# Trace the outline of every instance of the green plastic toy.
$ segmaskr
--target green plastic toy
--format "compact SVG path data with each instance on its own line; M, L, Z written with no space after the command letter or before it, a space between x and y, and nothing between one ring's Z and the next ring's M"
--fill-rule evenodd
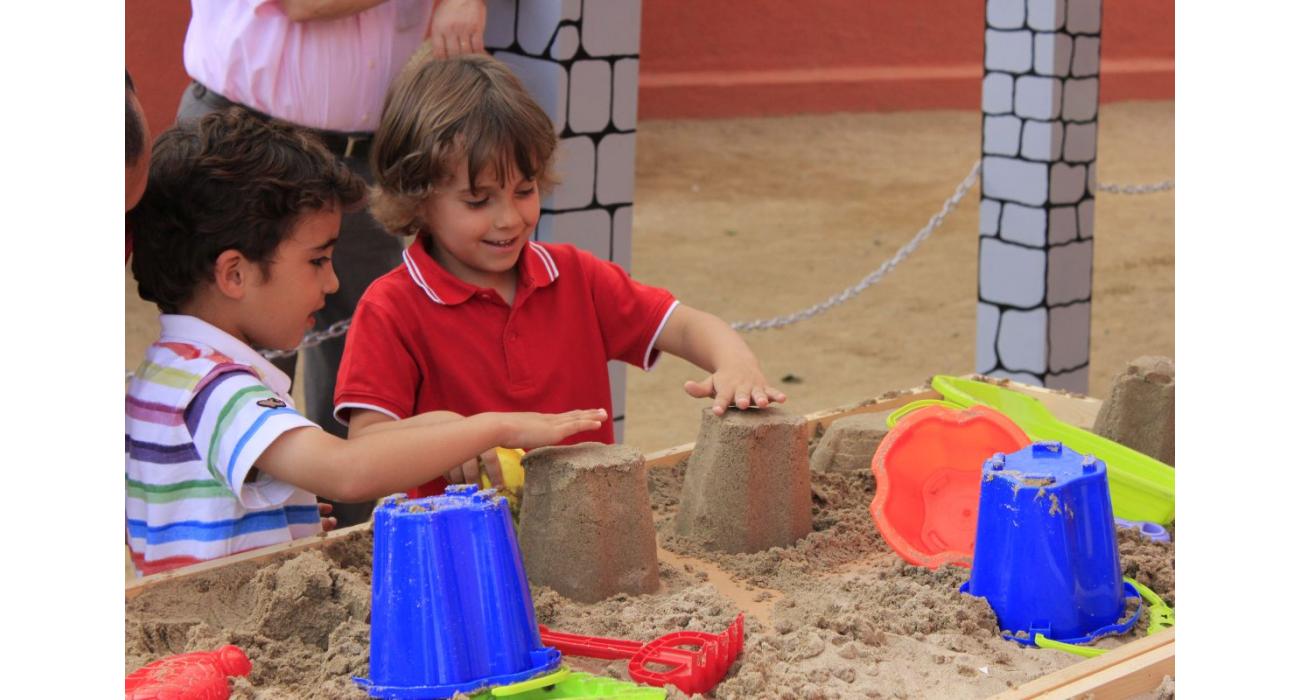
M1115 515L1125 519L1167 524L1174 520L1174 468L1127 447L1056 419L1046 407L1033 397L989 383L944 375L937 375L931 379L931 387L949 401L964 407L980 404L992 407L1010 418L1034 441L1058 441L1078 452L1095 456L1107 465L1109 486Z
M1148 604L1149 623L1146 636L1150 636L1174 626L1174 612L1154 591L1133 579L1125 576L1124 580L1133 586ZM1099 648L1066 643L1052 640L1037 632L1034 638L1034 644L1039 647L1058 650L1090 658L1104 654L1107 650Z
M662 688L644 686L631 682L574 671L562 666L557 672L512 685L495 687L474 697L485 700L489 698L508 698L512 700L549 700L587 698L614 698L618 700L664 700L667 692Z

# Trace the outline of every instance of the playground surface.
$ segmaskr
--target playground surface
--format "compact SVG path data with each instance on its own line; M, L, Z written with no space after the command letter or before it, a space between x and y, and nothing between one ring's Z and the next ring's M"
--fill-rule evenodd
M951 566L934 571L905 564L884 542L868 510L877 485L871 470L812 474L813 532L791 546L737 554L709 552L674 534L673 521L681 506L689 452L686 446L647 457L649 499L658 541L659 591L643 595L617 594L596 603L577 603L538 583L531 585L537 621L557 631L646 641L677 630L719 633L742 611L745 615L745 651L730 673L707 697L736 698L989 697L1079 664L1079 657L1049 649L1026 648L1000 638L997 620L986 601L957 592L971 571ZM253 675L232 682L237 698L366 697L349 679L368 672L372 536L368 524L138 582L126 590L126 670L170 654L234 643L253 658ZM1151 542L1130 529L1117 532L1121 570L1175 606L1174 542ZM1052 409L1075 424L1090 424L1100 402L1056 395ZM576 670L627 679L627 663L566 656L565 662ZM854 410L883 414L921 395L918 388L876 404L822 413L827 422ZM1134 632L1096 643L1118 655L1140 641L1149 620L1144 611ZM1150 697L1169 697L1170 680L1161 681L1162 668L1141 687L1155 691ZM807 448L815 449L821 434L814 430ZM672 689L669 698L686 697Z
M670 289L684 302L733 321L770 318L807 308L853 285L904 245L936 212L979 157L981 120L978 111L926 111L742 119L646 121L638 125L632 274L640 280ZM913 386L935 373L963 374L974 370L978 192L974 189L926 243L877 285L839 307L785 329L746 333L769 378L789 394L788 408L796 414L847 404L902 386ZM1174 193L1141 195L1099 194L1096 214L1090 394L1103 395L1126 362L1144 354L1174 357ZM1101 183L1141 184L1174 177L1174 102L1121 102L1100 106L1098 172ZM652 373L629 370L625 442L647 452L694 440L700 407L680 386L700 373L683 361L665 355ZM126 277L126 369L133 369L157 330L155 308L138 299L128 270Z

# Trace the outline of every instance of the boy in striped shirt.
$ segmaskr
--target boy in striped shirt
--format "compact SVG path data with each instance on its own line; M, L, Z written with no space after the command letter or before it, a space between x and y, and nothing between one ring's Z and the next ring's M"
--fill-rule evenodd
M298 345L327 296L339 287L330 260L342 213L363 202L365 186L307 132L235 109L181 124L162 135L155 145L145 197L130 215L136 241L132 265L141 297L160 306L162 330L129 385L126 401L126 512L128 544L138 572L148 574L314 534L323 529L315 495L346 502L369 500L427 482L496 445L526 448L557 442L576 432L595 429L607 417L602 409L559 414L484 413L466 418L444 411L392 423L390 429L348 441L330 435L292 408L288 378L253 348L291 349Z

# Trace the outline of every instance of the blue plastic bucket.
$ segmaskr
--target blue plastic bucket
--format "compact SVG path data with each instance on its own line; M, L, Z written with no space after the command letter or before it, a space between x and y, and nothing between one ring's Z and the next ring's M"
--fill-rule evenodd
M444 698L490 686L516 683L558 668L562 656L556 649L542 645L518 544L506 501L494 492L471 485L450 487L445 494L422 499L386 498L375 511L369 679L354 679L374 698Z
M1137 590L1127 591L1122 578L1105 463L1090 456L1086 457L1055 442L1038 442L1009 455L995 454L983 465L971 576L960 590L987 599L1007 637L1031 645L1036 632L1063 643L1085 643L1103 635L1127 632L1137 620L1137 612L1125 620L1126 597L1137 597Z

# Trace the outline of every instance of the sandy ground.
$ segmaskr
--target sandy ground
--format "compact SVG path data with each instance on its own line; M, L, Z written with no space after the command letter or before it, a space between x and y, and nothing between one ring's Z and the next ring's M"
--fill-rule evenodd
M681 300L732 321L772 317L803 309L859 281L907 241L938 209L979 156L980 116L975 112L938 111L699 121L650 121L639 124L632 267L635 278L671 289ZM848 404L890 390L918 385L934 374L974 371L978 191L973 191L932 238L876 287L822 316L782 329L747 335L772 381L791 375L793 382L779 385L790 395L789 408L801 413ZM1102 396L1126 361L1147 353L1174 357L1174 258L1173 193L1140 196L1098 195L1094 276L1091 393ZM1100 114L1099 180L1111 183L1146 183L1174 176L1174 103L1133 102L1104 105ZM653 372L630 371L625 442L648 452L694 440L700 406L681 391L681 383L700 374L684 361L665 357ZM157 329L154 307L138 300L129 273L126 288L126 368L134 368Z
M1052 650L1023 648L1000 637L998 621L986 601L957 592L970 571L951 566L934 571L907 565L887 547L868 512L876 484L871 470L812 474L812 532L791 546L744 554L712 553L673 532L688 469L686 462L649 470L649 504L658 534L659 591L643 595L617 594L595 603L577 603L534 581L532 592L538 622L555 630L644 641L680 629L720 634L740 611L746 615L744 651L727 676L706 698L983 698L1079 661L1078 657ZM307 552L277 556L266 562L243 562L179 580L163 580L126 603L126 670L163 656L230 643L240 645L254 662L252 676L234 682L237 698L366 697L348 678L368 673L371 536L364 525ZM1122 572L1151 587L1174 605L1174 543L1153 543L1125 529L1117 533ZM627 679L627 662L565 657L574 669ZM1097 642L1108 649L1139 637L1146 626L1145 612L1132 633ZM520 527L529 528L528 500ZM668 697L678 700L686 696L673 690Z

